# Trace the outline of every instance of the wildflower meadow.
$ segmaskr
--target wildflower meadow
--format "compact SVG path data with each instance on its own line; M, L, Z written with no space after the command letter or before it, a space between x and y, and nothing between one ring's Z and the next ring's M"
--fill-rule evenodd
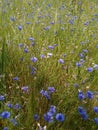
M98 0L0 0L0 130L98 130Z

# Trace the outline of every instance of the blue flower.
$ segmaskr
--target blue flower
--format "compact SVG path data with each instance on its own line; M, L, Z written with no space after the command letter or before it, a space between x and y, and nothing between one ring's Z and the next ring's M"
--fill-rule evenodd
M4 119L6 119L10 117L10 112L6 111L5 111L1 113L0 116Z
M27 91L28 93L28 86L23 86L21 89L22 91L26 93Z
M63 59L59 59L58 62L62 64L64 64L64 60Z
M88 67L87 70L89 72L93 72L93 68L92 67Z
M54 46L49 45L48 48L49 49L54 49Z
M14 105L14 109L21 109L21 107L18 103Z
M86 94L89 99L93 99L94 95L91 91L87 91L87 93Z
M48 87L48 91L51 93L54 93L55 92L55 88L53 87Z
M36 57L32 57L31 60L33 62L37 62L38 59Z
M47 98L48 99L50 99L50 95L48 91L41 90L40 92L42 95L43 96Z
M12 79L15 81L19 80L19 79L17 76Z
M11 118L13 119L10 119L10 121L14 126L18 125L18 123L16 119L15 118Z
M4 127L4 129L2 130L8 130L8 127Z
M0 95L0 101L4 101L5 98L4 95Z
M7 107L10 108L14 107L13 106L13 104L9 103L7 103Z
M98 123L98 118L94 118L94 121L97 125Z
M62 122L65 120L65 116L61 113L57 113L56 116L56 120Z
M47 113L45 113L44 116L44 120L50 123L54 122L53 121L53 116L52 116Z
M20 24L18 27L19 30L22 30L22 26Z
M29 51L26 47L24 50L25 53L28 53Z
M83 65L79 62L77 62L76 65L77 67L81 67Z
M10 18L11 21L15 21L15 18L14 17L10 17Z
M88 116L85 109L82 107L78 107L78 111L80 114L82 118L82 119L87 120L88 118Z
M98 107L95 107L93 108L94 112L98 113Z
M54 115L56 112L56 107L53 105L51 105L49 110L48 113L49 115L54 116Z
M30 41L34 41L34 38L32 37L29 38Z
M86 97L85 96L82 91L79 91L78 93L78 97L81 101L82 100Z
M38 114L34 114L34 120L38 120L39 118Z

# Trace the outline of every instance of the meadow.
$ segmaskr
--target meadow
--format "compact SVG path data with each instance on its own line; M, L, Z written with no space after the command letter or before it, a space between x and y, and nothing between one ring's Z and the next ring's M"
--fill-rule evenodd
M96 0L29 0L1 0L0 3L0 130L98 130L98 1Z

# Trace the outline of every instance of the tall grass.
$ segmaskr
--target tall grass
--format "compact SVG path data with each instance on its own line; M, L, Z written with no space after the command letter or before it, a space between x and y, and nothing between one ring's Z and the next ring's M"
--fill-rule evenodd
M2 8L2 12L0 22L2 22L0 42L1 42L0 47L0 75L5 75L5 77L0 77L1 80L0 85L0 95L4 95L4 99L0 99L0 130L3 130L5 126L10 130L39 130L38 122L43 128L46 124L47 130L89 130L87 129L97 130L98 124L93 118L98 118L98 116L93 109L98 106L97 95L98 87L97 89L98 81L98 67L97 69L98 61L98 21L98 7L97 3L93 1L83 0L79 1L67 0L66 1L60 0L56 1L48 0L50 1L42 0L38 1L26 0L9 0L7 1L5 0L1 2ZM56 108L56 112L54 116L54 121L51 123L44 119L44 114L48 112L51 105L54 105ZM55 87L55 92L50 94L51 99L49 99L41 94L41 90L47 91L48 87ZM78 111L78 107L82 106L86 111L87 119L84 119ZM63 122L57 121L56 116L57 113L62 113L66 119ZM12 115L7 119L3 119L2 112L7 110ZM87 95L88 91L92 92L94 98L90 99ZM81 96L85 95L85 98L79 97L79 92L82 92ZM34 115L38 114L39 118L35 120ZM32 61L32 57L36 57L37 61ZM24 91L23 87L28 87ZM10 106L7 105L10 103Z

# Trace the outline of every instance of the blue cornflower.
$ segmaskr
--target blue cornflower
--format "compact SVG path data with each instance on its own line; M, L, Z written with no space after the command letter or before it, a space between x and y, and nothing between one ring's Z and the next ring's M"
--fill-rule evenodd
M97 125L98 123L98 118L94 118L94 121Z
M34 41L34 38L32 37L29 38L30 41Z
M13 104L9 103L7 103L7 107L10 108L14 107L13 106Z
M8 127L4 127L4 129L2 130L8 130Z
M10 20L14 22L15 20L15 18L14 17L10 17Z
M4 95L0 95L0 101L4 101L5 98Z
M87 91L86 94L86 95L89 99L93 99L94 95L91 91Z
M23 27L20 25L18 27L19 30L22 30Z
M41 59L43 59L47 57L43 54L40 54Z
M79 57L82 58L84 58L84 54L83 53L79 53Z
M48 99L50 99L50 95L48 91L41 90L40 92L42 95L43 96L47 98Z
M10 112L6 111L5 111L1 113L0 116L4 119L6 119L10 117Z
M24 92L27 93L29 88L27 87L29 86L24 86L20 89Z
M86 97L85 96L82 91L79 91L78 93L78 97L81 101L82 100Z
M56 107L53 105L51 105L49 110L48 113L49 115L54 116L54 115L56 112Z
M17 76L12 79L15 81L19 80L19 79Z
M14 126L18 125L18 123L16 119L15 118L11 118L13 119L10 119L10 121Z
M48 91L46 91L45 90L44 95L47 99L50 99L50 96Z
M64 60L63 59L59 59L58 62L62 64L64 64Z
M87 53L89 51L87 49L83 49L83 52Z
M38 114L34 114L34 120L38 120L39 118Z
M25 45L23 43L19 43L19 47L23 47Z
M78 107L78 111L83 119L86 120L88 119L88 116L85 109L82 107Z
M46 113L44 115L44 120L50 123L54 122L53 121L53 116L50 115Z
M48 48L49 49L54 49L54 46L49 45Z
M29 52L28 48L24 48L24 52L27 53Z
M92 67L88 67L87 70L89 72L93 72L93 68Z
M14 105L14 109L21 109L21 107L18 103Z
M43 29L45 30L49 30L50 28L50 26L48 26Z
M96 64L95 63L93 67L98 70L98 65Z
M76 65L77 67L81 67L83 65L79 62L77 62Z
M51 93L54 93L55 92L55 88L53 87L48 87L48 91Z
M38 59L36 57L32 57L31 60L33 62L37 62Z
M93 109L95 113L98 113L98 107L94 107Z
M65 120L65 116L61 113L57 113L56 116L56 120L62 122Z

